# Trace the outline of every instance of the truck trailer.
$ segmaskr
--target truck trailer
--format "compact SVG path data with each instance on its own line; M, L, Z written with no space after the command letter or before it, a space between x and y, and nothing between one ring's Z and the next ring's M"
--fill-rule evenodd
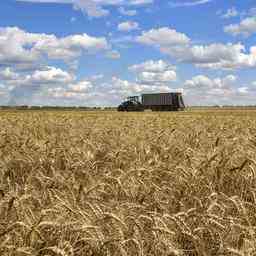
M185 108L184 102L181 93L174 92L176 93L164 93L146 94L142 94L140 98L140 96L136 96L128 97L126 101L125 101L120 105L118 107L118 111L142 111L146 110L159 111L175 111L184 110Z

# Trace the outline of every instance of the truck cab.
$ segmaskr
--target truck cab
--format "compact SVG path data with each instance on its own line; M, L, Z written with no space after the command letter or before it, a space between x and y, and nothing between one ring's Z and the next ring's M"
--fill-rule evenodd
M142 105L140 101L139 100L139 96L131 96L133 97L128 97L125 101L118 106L118 111L123 111L124 113L124 111L128 112L133 111L142 111L144 110Z

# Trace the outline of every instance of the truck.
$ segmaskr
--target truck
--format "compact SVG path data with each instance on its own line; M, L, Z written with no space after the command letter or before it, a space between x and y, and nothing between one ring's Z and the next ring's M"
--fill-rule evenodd
M118 111L128 111L126 112L135 111L142 111L146 110L159 111L176 111L183 110L185 109L185 105L183 100L182 93L176 92L171 92L169 93L159 93L147 94L143 94L140 96L133 96L129 97L123 102L118 106Z

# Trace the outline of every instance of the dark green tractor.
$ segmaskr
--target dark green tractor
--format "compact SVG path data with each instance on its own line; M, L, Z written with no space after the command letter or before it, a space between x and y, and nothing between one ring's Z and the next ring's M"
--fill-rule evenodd
M118 111L128 112L137 111L144 111L143 105L140 103L139 98L138 96L134 96L132 97L128 97L126 101L125 101L121 104L118 106Z

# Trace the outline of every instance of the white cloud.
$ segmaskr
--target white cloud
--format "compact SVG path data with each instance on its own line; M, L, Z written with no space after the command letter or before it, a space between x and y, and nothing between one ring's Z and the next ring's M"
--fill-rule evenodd
M130 67L129 66L129 70L139 72L137 71L157 72L161 72L165 71L169 69L174 70L176 69L176 67L162 60L155 61L151 60L144 62L140 64L136 64Z
M64 84L72 82L75 79L74 76L65 71L64 71L59 68L53 67L49 67L45 70L37 70L32 73L32 75L27 75L24 81L24 83L31 84Z
M125 21L127 22L123 22L118 25L118 29L119 31L123 31L128 32L128 31L137 30L139 29L139 24L137 22L129 21Z
M109 89L108 88L108 93L114 95L118 95L119 99L121 97L125 97L133 95L138 95L143 93L164 92L168 92L171 90L170 87L164 84L157 84L151 85L153 84L147 84L132 82L115 77L114 78L113 76L111 85Z
M15 27L11 28L10 27L6 28L0 28L0 65L8 65L13 63L18 65L22 63L27 64L32 63L38 60L40 56L39 52L35 51L36 50L31 49L31 45L36 41L34 40L41 40L40 36L32 35L34 34L27 33Z
M250 51L247 54L246 51L245 46L239 43L235 44L228 43L228 44L215 43L208 45L193 45L189 37L184 34L172 29L164 27L165 28L153 29L147 32L143 32L142 35L136 38L136 41L143 44L152 46L157 48L163 53L167 54L181 62L191 63L197 66L206 68L219 69L251 68L256 66L256 62L255 47L251 47Z
M224 13L221 17L225 19L229 19L230 18L239 16L239 13L235 7L231 7L233 8L228 9L225 14Z
M240 34L245 36L247 37L255 33L256 33L256 16L254 17L249 17L244 19L238 24L232 24L224 27L224 31L234 36L240 35Z
M80 56L82 52L93 52L104 49L108 48L107 42L105 38L98 38L92 37L86 34L80 35L73 35L62 38L58 38L54 36L46 36L44 37L34 45L34 49L47 54L49 58L55 59L59 59L68 60Z
M102 74L95 74L97 75L92 75L88 80L93 82L94 81L100 80L104 78L104 75Z
M72 74L59 68L51 66L52 67L46 67L42 70L36 70L28 73L26 72L17 73L13 72L10 68L7 68L0 70L0 78L3 83L3 87L0 91L5 92L5 96L8 96L8 100L9 104L13 105L30 104L37 98L39 98L43 104L48 104L48 100L54 104L53 99L60 98L72 100L73 99L81 99L87 96L93 90L95 81L102 79L103 75L92 76L91 78L79 80Z
M184 82L182 88L176 89L169 87L169 82L173 81L175 69L171 69L171 65L161 60L155 61L150 60L133 66L129 69L137 73L137 80L134 82L121 79L117 77L112 77L111 81L101 80L103 78L102 74L79 80L74 76L68 72L55 67L49 67L43 70L38 70L34 71L29 74L20 73L16 73L9 68L0 69L0 75L2 82L2 86L0 86L0 93L2 97L2 102L8 102L11 104L34 104L45 105L49 104L56 105L88 105L86 106L118 105L125 97L145 93L180 91L184 92L186 104L193 105L230 104L242 104L255 101L256 91L256 82L251 84L250 86L238 85L236 76L230 75L220 78L211 78L205 75L196 76Z
M133 16L137 15L137 11L135 10L131 10L130 8L130 10L123 8L125 7L121 7L117 10L121 13L120 14L128 16Z
M5 81L10 81L19 79L19 74L16 73L11 70L12 69L8 67L2 70L0 70L0 80Z
M256 81L255 81L253 82L248 86L239 87L238 90L242 95L253 96L255 100L256 92Z
M42 62L45 56L50 59L55 59L62 60L67 62L72 61L77 58L83 53L92 53L110 48L105 38L100 38L92 37L86 34L76 35L71 35L63 38L59 38L53 35L34 33L29 33L16 27L7 27L5 28L0 28L0 65L13 66L19 67L22 66L26 67L37 66Z
M161 51L170 55L173 56L180 61L185 62L192 63L200 67L210 68L217 69L229 69L255 67L256 65L256 57L250 51L248 55L245 52L245 47L241 44L223 44L217 43L219 44L202 45L198 45L182 47L170 47L162 48Z
M93 88L93 85L91 81L83 80L81 81L80 81L76 83L68 85L68 88L73 92L87 92L88 90Z
M8 97L7 99L8 95L8 92L3 84L0 83L0 93L1 99L0 97L1 101L0 99L0 104L4 104L3 105L7 103Z
M139 5L152 4L154 1L155 0L127 0L122 2L127 5L136 5L134 6Z
M163 85L173 81L176 81L177 77L176 71L176 67L173 66L168 63L163 61L164 60L152 61L154 60L150 60L143 63L134 65L129 67L129 70L134 71L137 75L137 82L140 83L156 85L159 84Z
M220 105L239 104L243 104L249 99L243 98L244 92L248 89L237 86L237 77L233 75L229 75L225 77L221 78L214 78L212 79L205 75L200 75L194 77L190 80L185 81L184 86L185 101L189 105Z
M48 88L46 96L50 101L64 103L69 105L70 104L93 106L100 105L98 106L106 105L104 106L116 105L120 104L121 101L128 96L135 95L139 95L143 93L164 92L168 92L172 89L165 85L158 85L144 84L133 82L127 80L123 80L117 77L112 77L111 81L100 84L95 84L88 80L81 81L68 86L60 86L52 87Z
M138 79L140 82L149 83L155 83L153 84L160 83L164 83L172 81L176 81L177 75L176 77L176 72L172 70L168 70L161 73L147 72L142 72L139 74L138 75Z
M190 1L184 1L176 2L178 1L174 2L171 2L169 3L171 7L188 7L200 5L206 4L211 2L214 0L192 0Z
M12 71L9 67L2 70L0 70L0 79L5 83L6 87L13 89L17 87L23 87L23 88L31 86L35 88L38 87L52 85L61 85L67 84L72 82L76 79L74 75L71 74L66 71L63 71L62 69L51 66L47 67L43 67L45 68L42 70L36 70L32 72L28 73L22 73L24 72L19 73Z
M243 45L239 44L229 44L225 45L221 45L218 47L223 49L223 51L218 52L216 49L216 53L217 55L215 61L211 61L204 63L197 62L196 63L197 59L195 59L196 65L200 67L215 69L231 69L248 68L252 68L256 67L256 56L254 52L255 47L251 47L248 53L247 54L245 48Z
M179 45L189 44L190 40L185 34L177 32L176 30L168 28L169 27L165 27L157 29L152 29L148 31L143 31L141 35L136 38L136 41L143 44L157 46L162 47L164 46Z
M82 90L75 90L62 87L57 87L53 88L49 88L47 92L47 97L49 97L51 99L61 99L62 101L61 100L62 104L64 102L63 100L72 100L85 100L89 95L89 93L85 92Z
M226 89L227 90L230 91L231 87L235 84L233 83L238 79L233 75L229 75L221 79L221 78L210 79L210 78L204 75L194 76L191 80L187 80L184 84L184 88L190 90L199 89L203 89L208 91L208 93L212 93L213 92L217 89L222 89L224 94Z
M114 44L112 45L117 45L118 47L125 48L130 47L128 46L130 43L134 43L135 39L134 36L128 35L126 34L125 36L115 37L114 37L110 39L110 43Z
M238 89L238 93L245 95L248 94L249 90L248 92L248 87L239 87Z
M153 0L17 0L15 1L25 2L42 3L71 4L77 9L81 10L85 13L90 17L100 17L109 15L109 11L104 7L111 6L139 6L144 5L151 4L155 1Z
M120 103L123 98L135 94L155 92L167 92L171 90L166 82L173 81L176 77L176 72L170 69L172 66L162 61L155 62L150 61L140 65L141 68L144 64L144 72L139 72L140 81L133 82L114 77L108 82L102 81L103 75L101 74L92 76L85 79L78 80L73 74L59 68L51 66L38 70L15 73L11 68L4 68L0 70L0 78L3 83L3 88L1 88L1 96L4 92L5 101L12 105L25 105L36 104L45 105L49 104L56 105L86 105L90 106L97 105L116 105Z

